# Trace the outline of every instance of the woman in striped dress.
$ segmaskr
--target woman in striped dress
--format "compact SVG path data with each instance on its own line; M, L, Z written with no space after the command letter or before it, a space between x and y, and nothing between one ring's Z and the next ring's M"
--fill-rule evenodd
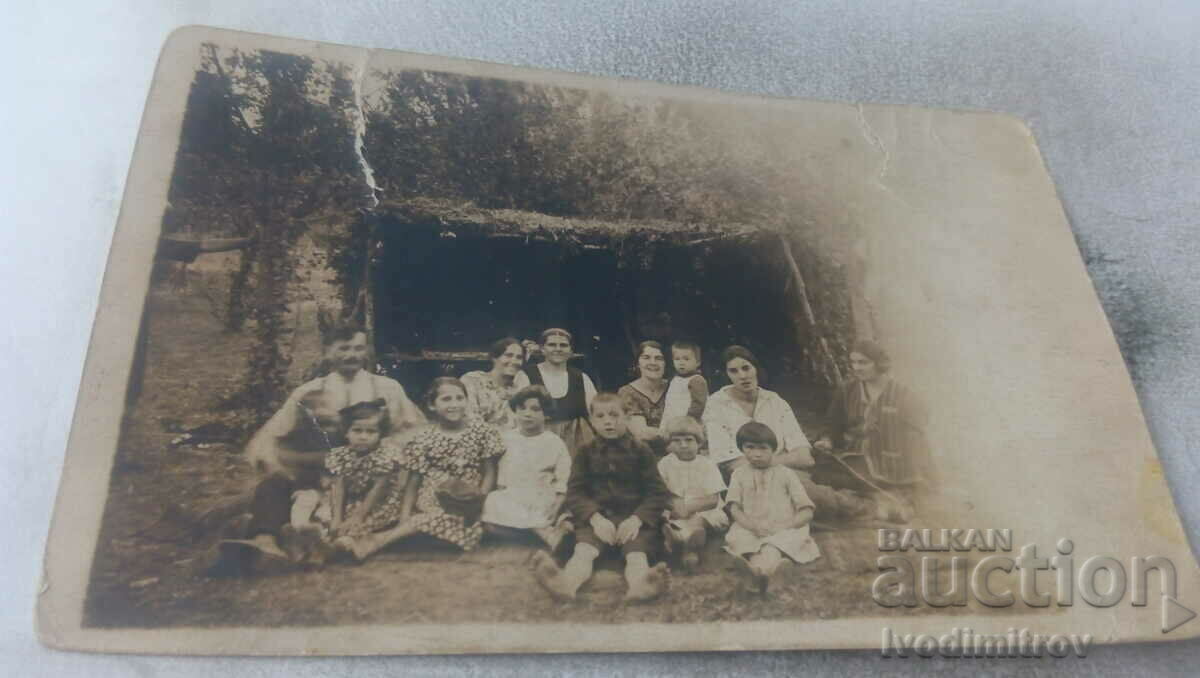
M838 453L856 471L874 483L906 496L909 501L914 501L916 490L930 485L933 479L925 428L926 414L924 406L913 393L890 375L890 357L882 347L870 340L859 340L849 355L853 378L836 390L827 415L828 432L813 445L818 452Z

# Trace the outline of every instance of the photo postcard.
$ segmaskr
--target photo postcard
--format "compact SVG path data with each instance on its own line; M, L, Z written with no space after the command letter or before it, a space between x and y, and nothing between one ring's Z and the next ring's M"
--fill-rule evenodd
M99 301L46 555L37 626L48 646L87 651L198 654L375 654L603 652L873 648L888 656L1082 656L1097 643L1186 639L1200 633L1200 575L1115 341L1029 127L1005 114L775 99L191 27L175 32L164 46L144 115Z

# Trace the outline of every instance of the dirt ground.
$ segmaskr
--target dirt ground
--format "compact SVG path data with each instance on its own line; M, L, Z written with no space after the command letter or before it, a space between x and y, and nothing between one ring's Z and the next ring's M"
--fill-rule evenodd
M605 563L574 603L555 603L538 587L527 564L535 545L488 542L472 553L463 553L425 541L383 553L363 564L333 564L319 571L266 571L244 579L212 579L201 576L216 540L215 532L197 529L193 516L247 492L255 479L235 445L173 446L172 423L193 426L210 421L217 395L231 388L240 372L249 335L224 333L203 296L158 290L150 297L150 342L143 393L134 411L127 415L126 428L115 462L85 610L85 624L106 627L218 626L226 625L293 626L359 623L498 622L691 622L834 617L914 613L881 609L871 599L870 586L878 574L873 530L816 533L823 557L805 566L784 566L765 599L743 590L742 582L716 539L710 545L699 572L691 576L674 573L669 594L649 605L629 606L620 603L625 588L616 562Z

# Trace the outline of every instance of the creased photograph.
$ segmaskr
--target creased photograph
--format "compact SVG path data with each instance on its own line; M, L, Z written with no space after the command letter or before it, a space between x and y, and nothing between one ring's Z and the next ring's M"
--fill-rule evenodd
M109 261L49 546L38 630L51 646L103 651L253 654L447 653L852 648L950 656L1084 655L1093 643L1191 637L1200 581L1126 371L1031 133L1014 118L984 113L768 99L193 28L174 33L159 64Z

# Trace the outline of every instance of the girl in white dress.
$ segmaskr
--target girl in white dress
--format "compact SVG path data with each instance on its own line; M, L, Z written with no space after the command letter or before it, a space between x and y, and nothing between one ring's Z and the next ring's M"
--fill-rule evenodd
M737 431L736 442L749 463L736 469L731 478L726 499L734 523L726 534L726 550L750 576L760 593L766 593L769 578L786 559L800 564L814 561L821 553L808 532L814 511L814 505L795 471L775 461L775 452L779 445L778 438L767 425L757 422L748 422Z
M517 427L501 433L506 450L499 462L496 490L486 497L481 520L487 525L532 531L553 550L557 547L565 532L554 524L565 497L571 466L571 459L565 443L554 433L546 429L546 411L552 406L552 398L544 387L534 385L521 389L509 401ZM497 534L506 531L492 529Z
M695 418L683 416L665 422L662 427L668 438L668 454L659 461L657 466L659 473L672 496L664 526L665 545L668 551L679 554L683 570L694 573L700 562L700 552L707 540L708 530L723 531L729 526L729 521L721 506L720 494L727 489L717 465L700 451L705 446L704 429Z

